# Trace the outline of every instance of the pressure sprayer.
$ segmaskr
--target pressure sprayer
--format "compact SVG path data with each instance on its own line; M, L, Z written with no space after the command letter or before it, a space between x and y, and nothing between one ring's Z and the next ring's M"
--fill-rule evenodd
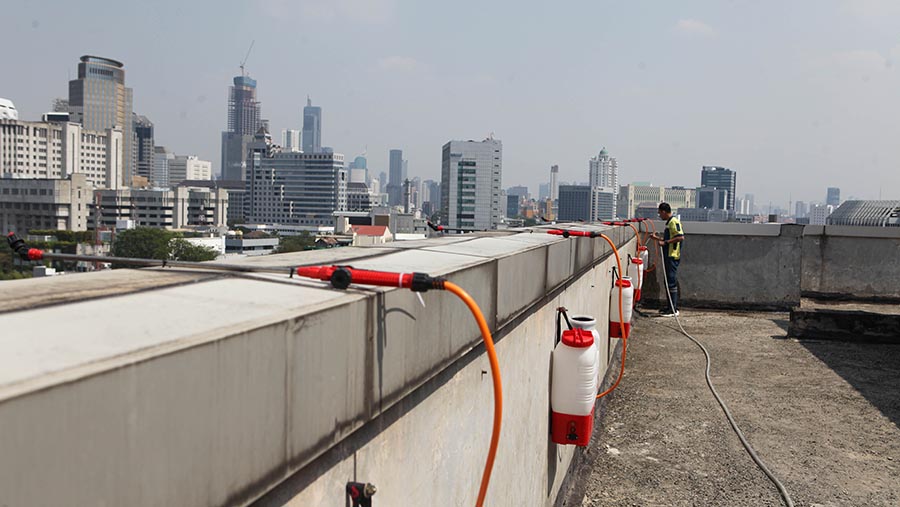
M593 413L597 383L598 353L593 333L587 330L575 328L563 331L561 340L555 348L553 353L551 395L551 437L553 442L563 445L587 446L590 441L593 425Z
M556 229L550 229L546 231L549 234L562 236L566 238L575 237L603 238L612 248L616 261L617 272L622 273L622 264L618 249L610 238L604 234L593 231L587 231ZM596 399L602 398L616 389L624 375L625 364L630 324L622 337L623 341L622 358L620 362L620 370L616 380L610 387L597 395ZM611 293L611 300L617 291L618 295L618 306L614 305L611 301L610 308L618 308L618 315L624 315L624 301L625 289L624 284L617 286L618 290ZM627 307L631 310L631 303Z
M642 284L644 276L644 261L639 257L629 258L628 269L628 277L633 281L634 289L634 303L640 301Z
M467 306L478 324L489 360L493 384L494 406L492 435L477 500L476 507L483 507L498 447L502 418L502 388L499 363L489 327L478 305L467 292L455 284L440 277L433 277L424 273L398 273L357 269L345 266L307 266L287 269L253 267L182 261L169 261L127 258L49 253L30 247L13 233L7 235L8 244L21 259L28 261L53 260L101 262L142 266L168 266L232 272L256 272L290 274L329 282L336 289L346 289L352 284L407 288L415 292L425 292L429 290L446 290L460 298Z

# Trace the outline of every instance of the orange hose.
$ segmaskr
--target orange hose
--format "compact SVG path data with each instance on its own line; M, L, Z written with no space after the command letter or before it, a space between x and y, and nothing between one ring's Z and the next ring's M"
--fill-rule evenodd
M467 305L477 322L481 332L487 354L489 358L493 383L494 399L494 414L492 434L489 450L483 473L476 506L483 507L497 451L499 441L502 417L502 390L499 363L489 327L480 309L475 301L465 290L449 281L444 281L444 289L456 295Z
M623 350L620 371L617 379L611 387L605 391L597 395L596 400L608 394L614 390L622 379L624 373L625 361L627 346L628 332L623 322L621 322L621 326L623 334ZM625 276L622 272L621 260L617 249L615 245L606 235L600 234L600 237L606 240L612 248L615 256L619 272L621 277ZM619 295L618 299L619 313L619 317L624 322L623 301L623 289L622 285L618 285L618 289Z

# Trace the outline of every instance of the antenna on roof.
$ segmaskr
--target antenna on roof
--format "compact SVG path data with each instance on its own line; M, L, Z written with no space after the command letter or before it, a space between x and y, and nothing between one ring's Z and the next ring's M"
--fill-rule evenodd
M245 64L249 57L253 47L255 43L255 40L252 40L251 44L245 56L245 57L242 61L239 66L241 70L242 77L246 76L245 69Z

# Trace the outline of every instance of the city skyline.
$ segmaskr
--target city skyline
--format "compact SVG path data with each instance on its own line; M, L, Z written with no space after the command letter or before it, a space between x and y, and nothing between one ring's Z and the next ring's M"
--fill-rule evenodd
M372 169L386 170L388 149L402 145L418 177L435 179L441 170L438 149L446 139L480 139L492 132L504 140L508 171L503 186L526 184L533 192L547 180L546 166L558 163L561 181L581 179L583 159L605 145L615 152L621 164L620 184L648 180L657 185L697 186L696 169L705 165L731 166L743 175L739 193L754 193L761 207L770 202L785 209L790 201L822 201L828 186L840 187L844 197L879 198L879 189L900 189L900 157L887 148L900 116L900 67L892 64L900 53L900 41L889 27L900 21L900 9L885 1L858 2L837 1L717 5L714 1L662 6L649 12L636 6L583 4L579 16L545 5L529 15L508 3L485 7L485 19L472 28L472 41L461 41L452 52L431 40L452 34L445 20L426 25L440 37L425 37L421 20L428 18L428 7L381 0L360 8L357 2L300 2L294 8L282 2L259 1L237 6L215 27L200 27L202 34L176 29L193 16L208 16L210 4L170 6L183 16L132 26L115 20L136 13L130 7L95 20L77 6L11 5L9 36L41 41L26 52L11 54L10 67L24 69L16 79L4 80L0 96L14 100L23 120L36 120L61 96L81 54L98 54L124 62L128 71L128 86L134 90L134 111L151 119L159 143L182 153L194 153L219 167L219 145L226 88L251 40L257 41L247 63L248 73L259 82L259 99L266 104L273 131L301 128L303 103L308 92L329 114L328 144L340 153L359 153L368 144ZM596 15L614 16L621 21L595 42L573 32L542 42L513 37L498 46L490 64L471 61L464 56L495 37L488 34L490 21L505 20L500 32L513 36L539 23L564 17L577 25ZM520 64L531 51L566 55L539 73L527 73ZM267 28L235 37L234 25L253 12ZM64 21L86 27L77 44L60 42ZM283 65L283 51L302 49L310 60L296 69ZM593 61L604 61L607 79L598 86L590 85ZM532 129L535 119L565 127L552 136ZM172 35L149 47L142 42L162 31ZM357 29L364 37L345 38L335 27ZM171 84L171 75L184 75L177 87ZM593 122L600 113L613 122ZM640 36L621 40L630 31Z

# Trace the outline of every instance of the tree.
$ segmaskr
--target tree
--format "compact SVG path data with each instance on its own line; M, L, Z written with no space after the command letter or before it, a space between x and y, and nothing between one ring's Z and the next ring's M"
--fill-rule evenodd
M172 258L175 260L197 262L201 262L215 260L219 255L218 251L212 248L205 246L193 244L182 238L176 238L171 242L172 252Z
M315 247L315 238L306 232L304 232L298 235L281 237L278 248L275 253L284 253L307 250Z
M140 227L134 229L126 230L116 235L112 249L113 256L149 259L166 260L171 258L173 245L172 241L177 235L169 230L146 227Z

